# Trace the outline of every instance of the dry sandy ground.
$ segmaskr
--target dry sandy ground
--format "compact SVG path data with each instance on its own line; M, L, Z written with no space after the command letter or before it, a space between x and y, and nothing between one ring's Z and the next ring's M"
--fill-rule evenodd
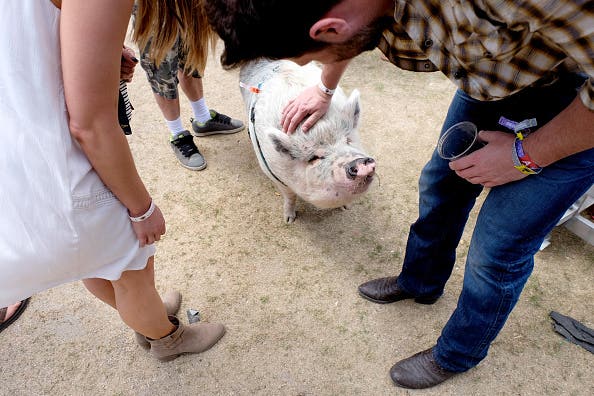
M433 345L454 307L461 287L465 257L478 204L458 250L458 261L444 295L435 305L425 306L409 301L383 306L370 303L357 296L357 285L371 278L396 274L400 269L409 225L417 215L417 177L431 153L454 87L442 75L406 73L384 62L376 51L356 59L341 84L349 92L356 87L361 91L363 123L360 133L367 150L377 158L381 182L349 210L322 211L300 202L295 224L282 223L282 199L258 167L246 133L198 139L198 144L210 164L203 172L191 172L180 167L169 149L165 127L140 67L129 91L136 109L133 122L134 133L129 140L141 174L168 221L168 234L158 245L156 277L159 290L178 289L183 293L182 319L187 308L199 309L204 320L223 322L229 331L219 344L202 355L186 355L166 364L155 361L133 342L132 332L123 325L116 313L88 294L80 283L65 285L34 296L25 314L0 336L0 395L401 395L411 393L444 395L594 395L594 355L553 333L548 313L555 309L594 328L594 249L564 229L554 230L551 246L536 256L536 268L517 306L486 358L478 367L429 391L410 392L393 386L387 372L394 362ZM236 72L223 72L216 57L211 60L204 79L207 102L211 107L245 120ZM183 101L183 118L191 116L187 101Z

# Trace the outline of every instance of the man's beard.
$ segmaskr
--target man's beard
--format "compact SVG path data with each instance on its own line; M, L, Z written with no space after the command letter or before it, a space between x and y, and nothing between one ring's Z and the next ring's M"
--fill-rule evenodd
M340 61L352 58L363 52L372 50L377 47L382 36L382 32L394 23L393 17L387 16L383 16L377 18L363 28L347 41L339 44L333 44L328 47L337 57L336 61Z

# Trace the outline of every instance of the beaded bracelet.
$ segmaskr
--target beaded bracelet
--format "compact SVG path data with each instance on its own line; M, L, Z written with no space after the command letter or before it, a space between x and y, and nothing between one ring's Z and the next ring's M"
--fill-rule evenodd
M149 207L147 211L143 214L137 217L128 216L132 222L140 222L144 221L150 217L153 213L155 209L155 206L153 201L151 198L151 202Z

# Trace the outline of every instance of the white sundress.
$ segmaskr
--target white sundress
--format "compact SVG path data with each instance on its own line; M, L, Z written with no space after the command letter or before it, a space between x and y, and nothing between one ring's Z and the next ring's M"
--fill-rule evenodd
M0 2L0 287L0 307L9 305L46 289L65 283L87 278L119 279L123 271L144 268L149 257L154 254L154 246L141 248L131 226L126 209L103 184L78 145L72 138L68 130L61 70L59 34L60 11L53 6L49 0L8 0Z

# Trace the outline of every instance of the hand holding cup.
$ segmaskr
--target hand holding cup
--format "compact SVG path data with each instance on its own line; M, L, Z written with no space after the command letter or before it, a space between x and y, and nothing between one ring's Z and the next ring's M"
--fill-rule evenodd
M440 137L437 147L438 154L444 159L452 161L467 155L485 146L486 142L482 141L478 136L478 131L476 125L473 123L468 121L464 121L453 125Z

